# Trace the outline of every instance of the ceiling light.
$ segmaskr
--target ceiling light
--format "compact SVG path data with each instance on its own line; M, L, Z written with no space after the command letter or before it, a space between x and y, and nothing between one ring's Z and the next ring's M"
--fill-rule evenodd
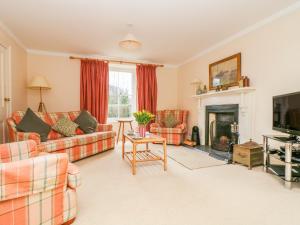
M142 43L130 32L119 42L119 46L126 49L136 49L140 47L141 47ZM128 29L131 30L132 30L133 25L131 24L127 24Z
M119 42L119 46L123 48L130 49L136 49L140 47L141 46L141 42L138 40L137 39L133 34L129 33Z

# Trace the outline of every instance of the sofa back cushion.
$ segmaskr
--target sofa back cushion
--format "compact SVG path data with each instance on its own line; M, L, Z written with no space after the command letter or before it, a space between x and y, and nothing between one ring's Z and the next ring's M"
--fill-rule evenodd
M53 126L57 122L59 118L64 117L68 118L73 121L79 116L80 112L81 111L73 111L69 112L54 112L48 113L34 112L36 115L46 123L51 126ZM25 114L25 111L17 111L12 114L12 119L14 120L15 124L17 124L21 121ZM58 139L63 137L65 137L52 129L48 135L48 140L53 140ZM80 131L76 131L77 134L82 134L84 133L78 129L76 129Z
M84 110L83 109L80 114L74 121L75 123L79 125L79 127L83 132L87 134L95 132L97 127L97 120L88 112Z
M16 127L18 131L27 132L34 132L39 134L42 142L47 140L48 135L51 130L51 126L38 117L30 108L28 108L23 117L21 121L18 123Z
M187 110L159 110L161 111L157 111L156 116L156 123L159 123L161 127L165 127L165 120L168 115L172 114L176 120L180 124L185 123L187 122L187 118L188 112Z

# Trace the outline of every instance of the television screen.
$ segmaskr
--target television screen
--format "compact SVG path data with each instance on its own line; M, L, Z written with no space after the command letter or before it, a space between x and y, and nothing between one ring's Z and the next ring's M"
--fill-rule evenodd
M273 97L273 129L292 134L296 135L300 135L300 92L296 93L294 93L285 95L277 96Z

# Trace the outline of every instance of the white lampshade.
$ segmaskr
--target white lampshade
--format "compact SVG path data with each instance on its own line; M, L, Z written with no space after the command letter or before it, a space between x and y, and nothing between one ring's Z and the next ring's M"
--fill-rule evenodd
M140 47L142 45L140 41L138 40L137 39L133 34L129 33L119 42L119 46L126 49L136 49Z
M41 75L36 75L38 76L34 76L28 86L28 88L33 89L51 89L51 88L46 78L45 77Z

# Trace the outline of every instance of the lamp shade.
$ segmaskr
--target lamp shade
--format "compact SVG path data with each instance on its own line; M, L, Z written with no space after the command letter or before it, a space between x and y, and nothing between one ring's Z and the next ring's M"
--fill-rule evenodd
M46 78L45 77L41 75L36 75L38 76L34 76L28 86L28 88L33 89L51 89L51 88Z
M140 41L138 40L137 39L133 34L129 33L119 42L119 46L126 49L136 49L140 47L142 45Z

